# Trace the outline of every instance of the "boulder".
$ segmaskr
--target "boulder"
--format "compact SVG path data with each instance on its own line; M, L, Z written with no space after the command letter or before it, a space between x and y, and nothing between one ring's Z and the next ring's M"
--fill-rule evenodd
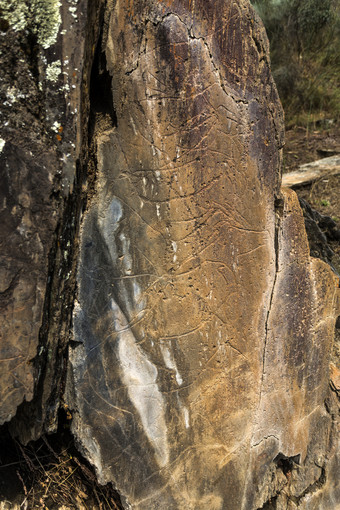
M339 280L328 264L311 256L300 206L294 191L281 187L281 156L284 134L282 109L270 71L268 42L261 22L247 0L95 0L43 0L0 2L0 63L3 71L0 140L1 202L1 330L0 419L23 444L57 429L59 408L64 407L79 451L94 466L100 484L111 483L118 491L126 509L258 510L262 508L328 510L339 505L337 429L338 423L337 368L332 364L332 383L329 387L329 363L336 319L339 314Z
M270 72L267 40L262 26L247 1L132 2L119 0L110 9L101 49L111 81L111 101L115 112L104 125L99 116L93 132L97 161L96 187L82 222L77 280L78 290L74 311L74 341L69 353L68 403L73 415L72 429L82 453L95 465L100 483L113 482L128 509L256 509L277 496L291 481L299 495L320 478L325 460L315 466L315 451L327 451L333 421L322 405L328 393L328 362L337 311L338 280L326 264L310 257L302 214L294 191L280 190L280 155L283 142L283 113ZM297 482L294 478L296 466L301 466Z
M84 172L82 168L81 119L82 97L81 84L86 82L86 67L91 59L85 45L87 15L86 0L81 0L73 7L66 1L48 0L32 1L29 10L25 1L9 2L0 0L1 125L0 130L0 202L1 206L0 253L0 329L2 336L0 347L0 425L8 421L14 433L24 442L40 437L42 431L52 431L56 429L61 383L65 370L65 361L74 291L73 272L76 234L81 211L81 187L84 181Z

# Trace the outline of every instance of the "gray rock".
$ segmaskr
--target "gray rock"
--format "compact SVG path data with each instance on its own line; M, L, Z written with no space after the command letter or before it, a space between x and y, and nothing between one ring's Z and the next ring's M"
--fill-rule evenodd
M1 2L0 62L1 70L0 94L1 98L0 156L1 251L0 329L3 336L0 345L1 372L0 379L0 424L10 420L13 432L25 442L40 436L41 432L55 430L56 421L74 290L72 271L75 235L80 214L81 196L78 190L83 179L80 171L76 177L76 162L81 156L81 146L79 142L82 74L85 46L86 1L80 0L71 13L68 2L33 2L29 11L25 2Z

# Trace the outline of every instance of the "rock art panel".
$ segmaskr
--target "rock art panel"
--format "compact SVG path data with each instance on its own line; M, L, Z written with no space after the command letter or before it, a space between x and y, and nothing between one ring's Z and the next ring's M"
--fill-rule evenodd
M330 391L328 367L335 321L339 313L339 283L328 265L310 255L301 211L294 192L280 188L280 153L283 143L283 114L270 72L268 45L264 30L247 0L65 0L0 2L1 125L0 130L1 213L0 318L0 425L8 421L11 432L25 442L55 430L67 372L66 402L77 444L96 469L99 480L115 484L127 508L139 510L165 509L258 510L262 508L324 510L340 505L338 438L337 368L333 365Z
M112 80L109 86L114 114L107 125L99 114L92 132L97 166L95 189L83 218L78 269L78 292L73 315L74 339L69 350L68 403L73 415L72 430L85 456L95 465L101 483L113 482L129 509L225 509L258 509L287 485L287 465L313 463L310 441L321 427L325 435L315 448L325 448L333 421L323 406L328 384L327 364L336 315L338 282L328 265L310 258L301 212L293 192L280 191L280 151L283 141L282 111L269 69L267 40L261 25L247 1L142 1L118 0L108 7L101 52ZM314 465L295 484L300 494L321 475Z

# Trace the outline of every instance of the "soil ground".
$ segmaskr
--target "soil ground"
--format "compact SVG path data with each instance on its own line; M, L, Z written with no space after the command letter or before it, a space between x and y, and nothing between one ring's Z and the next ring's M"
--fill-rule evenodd
M334 123L327 129L310 129L303 127L297 126L286 131L286 141L284 149L284 173L296 170L302 164L334 155L340 154L340 123ZM307 201L311 206L322 214L331 217L337 224L337 226L340 230L340 175L325 176L311 183L293 187L299 197ZM336 242L332 248L336 253L340 255L340 244Z
M297 126L286 131L286 143L284 149L284 172L289 172L295 170L302 164L334 155L340 154L340 124L334 123L327 129L318 128L314 124L313 129ZM311 206L322 214L332 217L337 223L340 229L340 175L336 176L326 176L308 185L293 187L300 197L306 200Z

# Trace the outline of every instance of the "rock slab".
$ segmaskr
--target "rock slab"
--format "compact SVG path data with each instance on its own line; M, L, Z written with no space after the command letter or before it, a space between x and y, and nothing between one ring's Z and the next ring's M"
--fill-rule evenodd
M300 496L320 478L326 460L315 461L316 452L327 450L333 422L323 403L328 394L328 362L338 304L338 281L327 264L310 258L303 220L295 193L280 189L280 154L283 138L282 109L270 74L267 40L262 26L247 1L140 1L118 0L109 9L101 50L110 76L114 122L94 129L97 163L96 189L82 223L77 299L74 311L74 342L69 355L68 395L74 418L72 429L84 454L94 464L101 483L113 482L129 509L256 509L273 500L288 483ZM295 465L302 467L295 480Z
M332 391L328 383L329 357L339 305L339 282L327 264L310 257L302 214L294 192L280 188L284 117L270 72L268 43L262 26L247 0L95 0L52 0L0 2L1 123L0 132L1 209L0 324L3 335L0 346L0 423L9 422L10 430L24 443L56 429L59 405L65 404L79 449L95 467L100 481L114 483L126 507L138 510L166 509L257 510L261 508L327 510L339 505L337 427L338 413L336 368L332 368Z
M79 222L79 197L76 168L81 152L80 134L81 86L83 75L87 13L86 0L81 0L73 7L66 1L51 0L31 1L30 6L22 0L11 2L0 0L0 63L1 71L0 94L1 99L0 152L0 335L0 425L8 421L24 442L38 438L42 432L55 429L69 320L73 296L71 287L75 231Z

